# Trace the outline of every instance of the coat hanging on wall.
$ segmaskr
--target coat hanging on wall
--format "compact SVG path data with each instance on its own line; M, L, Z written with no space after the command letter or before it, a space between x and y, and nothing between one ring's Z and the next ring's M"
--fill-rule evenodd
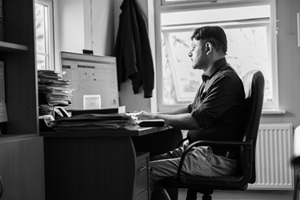
M132 86L134 94L140 93L140 88L142 87L144 91L144 98L151 98L154 87L154 68L150 44L148 35L148 31L145 19L135 1L136 0L124 0L120 8L122 11L119 17L119 24L116 43L115 48L115 53L117 61L118 81L118 86L120 91L120 86L122 82L124 82L129 78L132 82Z

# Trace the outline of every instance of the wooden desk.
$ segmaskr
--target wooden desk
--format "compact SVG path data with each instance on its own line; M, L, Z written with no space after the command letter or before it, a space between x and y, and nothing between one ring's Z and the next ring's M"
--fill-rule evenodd
M144 128L132 127L130 130L106 131L89 130L40 133L44 138L45 164L46 200L58 200L62 199L83 200L97 200L131 200L135 195L137 186L136 175L138 163L146 157L142 155L140 160L137 154L138 150L136 149L132 138L136 138L153 135L164 132L168 132L169 127L158 127ZM150 196L148 189L146 199ZM142 199L145 200L144 196Z

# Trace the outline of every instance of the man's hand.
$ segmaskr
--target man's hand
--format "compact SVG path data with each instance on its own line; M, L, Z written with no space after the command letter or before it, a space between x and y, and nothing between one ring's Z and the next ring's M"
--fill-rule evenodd
M155 119L155 114L147 112L142 110L143 111L139 111L135 113L137 118L141 120L142 119Z

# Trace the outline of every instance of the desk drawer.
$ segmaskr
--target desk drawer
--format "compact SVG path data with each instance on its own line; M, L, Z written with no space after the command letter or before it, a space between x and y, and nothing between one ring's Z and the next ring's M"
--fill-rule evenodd
M143 199L148 199L149 193L149 153L137 153L137 165L135 177L135 185L133 194L134 198L140 196L140 195L145 196L145 195L148 197ZM141 194L142 192L143 194L143 195Z

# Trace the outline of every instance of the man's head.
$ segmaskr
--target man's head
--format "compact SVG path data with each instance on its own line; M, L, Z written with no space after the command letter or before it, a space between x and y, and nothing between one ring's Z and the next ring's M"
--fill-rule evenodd
M218 51L222 51L226 56L227 50L227 40L226 35L224 31L221 27L217 26L206 26L204 27L203 27L195 29L193 34L191 37L192 41L193 39L198 40L202 40L206 42L210 42L215 48Z
M206 69L210 66L217 60L226 55L227 51L227 40L226 35L224 31L221 27L215 26L207 26L199 28L198 28L194 30L194 32L191 37L192 41L192 49L189 55L191 57L193 64L193 68L196 69Z

